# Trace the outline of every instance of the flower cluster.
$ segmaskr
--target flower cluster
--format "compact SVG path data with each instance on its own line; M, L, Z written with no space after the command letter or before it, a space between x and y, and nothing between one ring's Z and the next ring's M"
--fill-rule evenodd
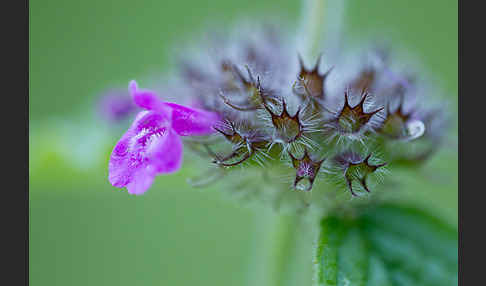
M183 144L210 165L209 173L202 176L205 183L210 178L219 182L236 170L238 179L247 172L246 182L256 180L256 176L262 176L263 185L279 185L283 193L309 193L318 181L345 186L352 196L369 193L371 177L380 178L384 171L396 165L409 165L421 163L437 149L444 133L444 118L442 109L428 106L428 95L416 78L393 69L389 54L373 49L367 61L356 61L351 67L339 59L326 59L323 54L314 64L306 64L297 52L295 41L282 36L272 28L252 32L251 36L225 41L216 41L208 53L189 55L185 54L177 77L167 89L178 90L178 102L193 106L189 107L163 101L149 90L139 90L135 82L130 83L130 90L136 104L146 110L138 114L133 124L114 148L110 162L110 182L116 187L127 187L130 193L140 194L148 188L156 174L174 172L180 167L183 142L179 136L186 136ZM238 184L234 183L230 189L238 189ZM288 180L288 172L293 172L292 179ZM193 181L195 185L203 182Z

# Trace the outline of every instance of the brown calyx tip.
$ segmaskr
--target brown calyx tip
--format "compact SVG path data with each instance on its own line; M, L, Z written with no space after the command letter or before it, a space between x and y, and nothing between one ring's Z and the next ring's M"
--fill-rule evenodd
M313 98L321 99L321 100L325 98L324 89L324 84L325 80L332 69L332 68L323 74L319 73L319 66L322 58L322 54L319 55L315 65L312 69L307 69L304 64L303 60L300 54L298 54L300 69L298 76L298 80L304 88L306 96Z
M358 161L354 161L358 155L355 153L350 153L348 154L344 154L339 157L338 162L345 162L344 172L344 176L348 187L350 191L353 196L357 196L352 187L352 182L355 180L359 182L366 192L370 192L366 182L368 175L374 172L379 168L384 166L388 163L377 164L379 165L373 165L370 163L371 153L365 158Z
M302 134L303 130L303 126L300 121L299 115L300 115L301 108L299 107L295 114L291 116L288 111L287 105L284 99L281 99L282 105L282 110L280 114L276 114L267 104L263 104L265 108L271 116L273 126L279 134L280 137L289 143L294 141Z
M398 139L403 138L407 136L406 131L407 124L411 118L414 111L412 110L408 112L404 112L404 95L400 95L400 100L398 105L394 111L391 110L390 103L387 103L387 110L385 119L381 125L378 132L384 135L393 139Z
M249 134L243 134L237 130L234 123L230 120L226 120L227 125L229 125L229 132L224 131L216 127L212 127L224 136L229 142L233 144L233 151L228 155L224 156L216 155L214 152L208 153L213 155L213 162L221 166L226 167L230 167L238 165L242 163L251 158L254 153L268 145L268 140L259 134L258 133L247 135Z
M343 175L349 190L353 196L358 196L354 191L352 185L353 181L357 181L361 185L365 191L369 193L370 190L366 182L368 175L374 172L379 168L384 166L388 163L373 165L370 161L372 154L368 154L364 159L360 154L352 151L346 151L334 157L334 162L338 164L339 168L344 171Z
M353 107L349 102L349 95L347 91L344 92L344 104L341 110L335 119L339 130L340 130L344 133L354 133L360 131L370 120L372 116L384 109L384 107L381 107L373 111L369 112L364 112L364 104L369 95L369 93L364 89L362 90L360 102Z
M304 179L307 179L309 183L305 188L301 188L301 190L308 191L312 190L313 183L320 169L323 162L324 162L325 158L321 160L315 161L311 158L306 148L304 154L301 158L297 158L293 156L291 152L287 152L291 158L293 167L296 171L296 176L294 182L294 188L298 188L299 182Z
M241 111L254 111L259 109L263 109L265 104L269 101L271 102L275 102L277 97L272 90L266 90L262 85L260 76L256 75L256 79L248 65L245 65L248 75L246 78L239 69L234 64L232 68L234 76L239 82L243 87L243 89L247 94L246 102L242 106L232 103L221 91L219 95L225 104L236 110Z
M229 126L229 132L226 132L221 129L217 128L219 127L213 126L213 127L216 131L220 133L229 141L234 144L239 144L243 143L244 140L240 133L236 130L235 124L231 121L230 120L226 120L226 122Z
M407 113L404 110L404 96L405 95L401 94L399 96L399 102L398 106L393 113L391 110L390 103L387 104L387 115L389 116L394 115L399 117L405 122L409 120L413 112L411 111Z
M357 78L354 79L351 84L351 88L355 89L356 90L368 89L372 87L375 81L376 77L376 69L372 67L365 67L360 73Z

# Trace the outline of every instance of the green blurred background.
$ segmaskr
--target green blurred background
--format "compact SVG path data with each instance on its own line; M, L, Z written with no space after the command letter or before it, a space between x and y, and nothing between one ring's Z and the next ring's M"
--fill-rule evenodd
M185 179L196 172L187 166L176 175L158 177L152 189L144 196L135 197L119 191L108 183L106 170L109 152L124 130L109 130L89 111L101 91L112 86L125 87L130 79L147 77L164 71L171 58L170 48L179 41L198 34L206 24L229 24L235 19L277 15L280 20L297 25L300 14L300 1L199 1L195 0L177 1L76 1L45 0L30 2L30 80L29 84L30 144L29 172L30 178L30 285L259 285L258 275L265 275L264 262L259 255L274 243L259 222L264 217L271 222L273 218L270 210L259 207L243 207L216 189L191 189ZM452 225L457 227L457 126L458 62L457 1L436 0L422 1L349 1L345 14L345 30L349 37L384 37L401 49L408 49L439 83L452 107L454 123L448 143L420 172L397 172L394 177L408 188L402 200L426 208ZM300 230L290 267L299 270L285 279L285 285L309 285L311 280L313 234Z

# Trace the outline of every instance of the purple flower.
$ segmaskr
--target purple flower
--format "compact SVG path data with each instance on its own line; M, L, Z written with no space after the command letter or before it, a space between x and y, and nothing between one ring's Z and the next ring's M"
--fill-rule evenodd
M109 180L112 185L121 188L125 186L130 194L143 194L151 185L155 176L162 173L172 173L179 170L182 162L183 146L180 136L207 135L214 132L213 125L220 120L218 114L199 109L195 109L172 103L162 101L153 91L140 89L135 81L130 81L129 90L136 105L146 110L138 113L132 125L117 143L112 152L109 163Z
M129 94L126 90L113 89L106 92L100 100L98 104L98 110L101 117L111 122L117 122L126 118L132 114L139 109L134 103Z

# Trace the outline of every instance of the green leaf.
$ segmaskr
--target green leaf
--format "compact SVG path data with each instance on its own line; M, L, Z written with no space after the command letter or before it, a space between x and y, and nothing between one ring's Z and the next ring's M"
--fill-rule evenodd
M321 221L320 235L316 251L316 284L324 286L335 285L343 286L348 285L356 286L365 285L381 286L408 285L441 286L458 284L458 250L457 231L433 217L417 209L388 205L371 208L365 211L355 218L346 218L338 216L328 217Z

